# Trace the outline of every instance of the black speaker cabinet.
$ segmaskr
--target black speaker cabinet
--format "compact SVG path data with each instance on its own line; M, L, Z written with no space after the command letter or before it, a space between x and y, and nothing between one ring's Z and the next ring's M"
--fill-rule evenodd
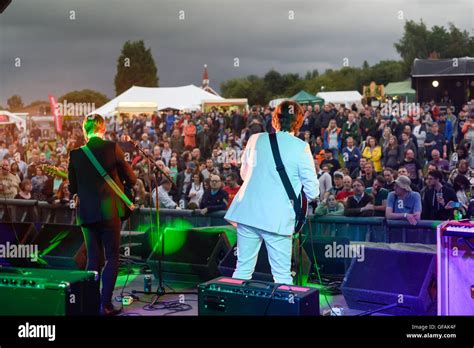
M381 312L385 314L400 315L434 315L436 311L436 277L435 273L436 255L431 253L371 248L364 248L364 258L354 258L352 262L342 285L342 291L349 308L370 311L393 305L393 307Z
M37 233L36 229L32 223L20 222L0 222L0 265L3 266L26 267L32 267L32 263L31 259L34 255L35 250L33 242Z
M155 277L159 278L159 260L161 257L161 263L165 278L189 281L195 283L209 280L219 276L218 265L230 249L229 241L225 233L217 231L214 227L211 232L201 229L187 229L165 228L164 233L164 252L162 256L162 248L161 239L158 235L152 246L152 251L147 262Z

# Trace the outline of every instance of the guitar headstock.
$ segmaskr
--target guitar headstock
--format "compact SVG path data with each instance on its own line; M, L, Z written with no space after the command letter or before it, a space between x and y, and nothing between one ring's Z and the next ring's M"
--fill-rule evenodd
M68 177L67 173L60 168L52 165L42 164L44 165L41 165L42 170L47 174L53 176L58 176L62 178L67 179Z

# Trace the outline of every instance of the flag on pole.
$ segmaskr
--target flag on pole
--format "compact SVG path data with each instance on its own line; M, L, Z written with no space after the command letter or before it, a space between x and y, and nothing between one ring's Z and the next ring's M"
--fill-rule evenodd
M51 110L53 114L55 127L56 133L61 133L62 131L62 118L59 110L59 106L54 96L53 95L49 95L50 104L51 106Z

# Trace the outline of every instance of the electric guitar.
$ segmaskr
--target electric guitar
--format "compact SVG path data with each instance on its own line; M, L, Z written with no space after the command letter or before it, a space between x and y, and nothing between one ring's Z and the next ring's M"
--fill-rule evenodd
M52 176L57 176L67 180L68 178L68 173L64 171L61 168L51 165L42 164L41 167L44 172ZM124 190L125 195L133 202L134 200L134 193L133 189L125 185ZM135 208L132 209L125 204L125 210L124 215L121 219L122 221L126 220L130 217L133 212ZM79 206L79 199L77 195L74 196L75 207Z
M298 198L297 202L294 202L294 204L298 204L300 205L300 209L299 214L296 214L295 219L295 233L299 233L303 227L307 220L308 206L308 201L306 195L303 190L303 187Z

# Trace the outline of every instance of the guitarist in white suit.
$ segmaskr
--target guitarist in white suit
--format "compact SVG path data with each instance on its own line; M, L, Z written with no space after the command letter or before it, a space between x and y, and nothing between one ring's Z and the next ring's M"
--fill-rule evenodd
M293 284L291 273L292 237L295 227L295 211L280 176L277 171L268 133L258 133L250 137L242 157L241 176L244 182L234 199L224 218L237 227L237 267L232 277L240 279L251 279L257 260L262 241L264 241L267 249L273 277L276 283ZM303 190L308 200L315 200L319 195L319 185L312 156L309 145L294 135L299 133L304 117L302 107L293 101L283 101L275 110L272 116L272 124L276 132L276 137L282 161L292 187L297 196Z

